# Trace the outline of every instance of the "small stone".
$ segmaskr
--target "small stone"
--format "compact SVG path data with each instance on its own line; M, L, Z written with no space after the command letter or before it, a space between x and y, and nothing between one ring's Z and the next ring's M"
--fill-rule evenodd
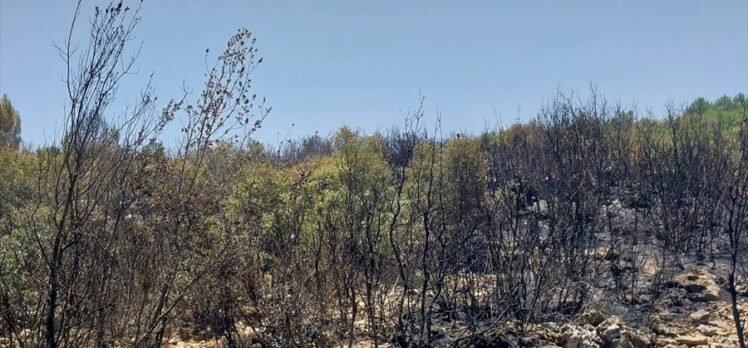
M566 348L596 348L601 346L597 341L599 339L594 332L594 329L587 325L587 326L581 328L574 325L565 325L561 328L562 336L561 334L559 344Z
M609 325L605 326L603 330L598 330L598 335L602 338L604 342L609 343L613 342L621 337L622 328L616 323L612 323ZM600 327L604 326L602 323Z
M708 311L704 310L698 310L698 311L691 313L688 317L692 322L702 324L708 323L709 319L710 319L711 315Z
M702 334L709 337L713 336L717 334L717 328L712 326L701 324L697 327L697 331L698 331Z
M656 334L667 337L673 337L677 336L677 333L672 328L662 324L660 324L653 327L653 330Z
M711 302L719 300L720 289L715 285L711 285L706 287L706 289L700 292L696 293L691 293L687 295L689 299L695 302Z
M625 336L623 336L619 338L614 340L607 345L606 346L606 347L617 348L635 348L631 341Z
M732 348L732 346L728 344L722 343L709 343L709 348Z
M642 333L635 330L629 330L625 333L634 348L645 348L651 346L651 339L647 336Z
M600 312L596 310L592 309L585 312L581 315L579 320L583 324L589 324L593 326L596 326L605 321L605 316Z
M683 335L676 338L676 341L682 344L689 346L694 346L703 345L707 344L708 340L708 338L704 336L697 334L693 335Z

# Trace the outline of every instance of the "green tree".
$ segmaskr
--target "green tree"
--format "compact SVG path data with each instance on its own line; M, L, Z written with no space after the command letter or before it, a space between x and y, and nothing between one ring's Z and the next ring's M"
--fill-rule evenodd
M20 133L21 129L20 124L20 115L13 107L7 95L3 94L2 99L0 99L0 148L4 148L8 147L17 149L20 144Z

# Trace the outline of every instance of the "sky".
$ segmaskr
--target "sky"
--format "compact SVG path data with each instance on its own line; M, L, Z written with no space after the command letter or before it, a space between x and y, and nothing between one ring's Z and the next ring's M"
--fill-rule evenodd
M131 101L151 73L160 101L179 96L183 84L199 92L205 70L204 57L206 47L217 53L237 28L246 27L254 32L263 62L255 71L254 89L274 109L255 138L270 145L316 132L326 136L344 124L367 133L402 125L404 113L418 105L419 95L424 95L427 121L434 122L437 111L442 117L442 128L448 132L478 132L495 125L529 120L557 90L586 92L592 84L609 99L661 114L667 103L683 104L699 96L713 99L726 94L748 93L748 0L517 1L289 1L209 1L145 0L133 49L143 42L135 73L121 87L118 102ZM64 115L65 97L63 79L64 66L53 44L63 42L75 9L75 1L29 0L0 0L0 93L6 93L22 116L22 137L27 144L48 144ZM85 0L83 16L88 16L100 1ZM87 22L82 20L78 41L84 43Z

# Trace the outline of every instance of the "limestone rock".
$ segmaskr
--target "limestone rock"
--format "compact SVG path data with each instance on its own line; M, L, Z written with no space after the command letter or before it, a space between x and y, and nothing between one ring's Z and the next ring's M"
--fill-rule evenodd
M708 338L702 335L698 334L693 334L695 335L683 335L676 338L676 341L680 343L688 346L692 346L705 345L708 343Z
M695 302L711 302L719 299L720 292L720 288L716 281L714 274L709 269L704 266L700 266L681 274L675 276L666 285L683 289L687 292L688 299Z
M677 333L673 328L668 326L664 324L658 324L652 327L652 328L655 333L662 336L669 337L676 337Z
M580 315L579 320L582 325L587 324L594 326L598 326L598 325L606 320L606 316L600 312L594 309L591 309L586 311Z
M688 318L693 322L699 324L704 324L708 323L711 316L711 315L708 311L704 310L699 310L690 314L689 314Z
M695 302L710 302L719 300L720 296L719 297L720 289L715 285L710 285L704 290L698 293L692 293L688 295L688 298Z
M718 332L717 327L701 324L697 327L697 331L698 331L702 334L710 337L716 335Z
M733 346L729 344L721 343L709 343L709 348L732 348Z
M623 325L620 319L616 317L611 317L598 325L596 330L601 339L606 343L610 343L620 338L623 331Z
M573 325L566 325L561 328L561 338L559 343L565 348L598 348L602 346L599 338L596 334L594 328L590 325L585 325L584 327L580 327Z
M626 335L629 340L631 344L634 348L644 348L652 346L652 341L650 337L642 333L632 330L627 330Z

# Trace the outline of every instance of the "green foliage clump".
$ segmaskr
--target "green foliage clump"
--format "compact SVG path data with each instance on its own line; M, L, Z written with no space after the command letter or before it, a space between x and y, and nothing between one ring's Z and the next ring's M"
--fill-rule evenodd
M17 149L19 147L21 140L20 136L21 128L21 120L18 111L16 111L7 95L3 94L0 100L0 149L5 148L13 148Z

